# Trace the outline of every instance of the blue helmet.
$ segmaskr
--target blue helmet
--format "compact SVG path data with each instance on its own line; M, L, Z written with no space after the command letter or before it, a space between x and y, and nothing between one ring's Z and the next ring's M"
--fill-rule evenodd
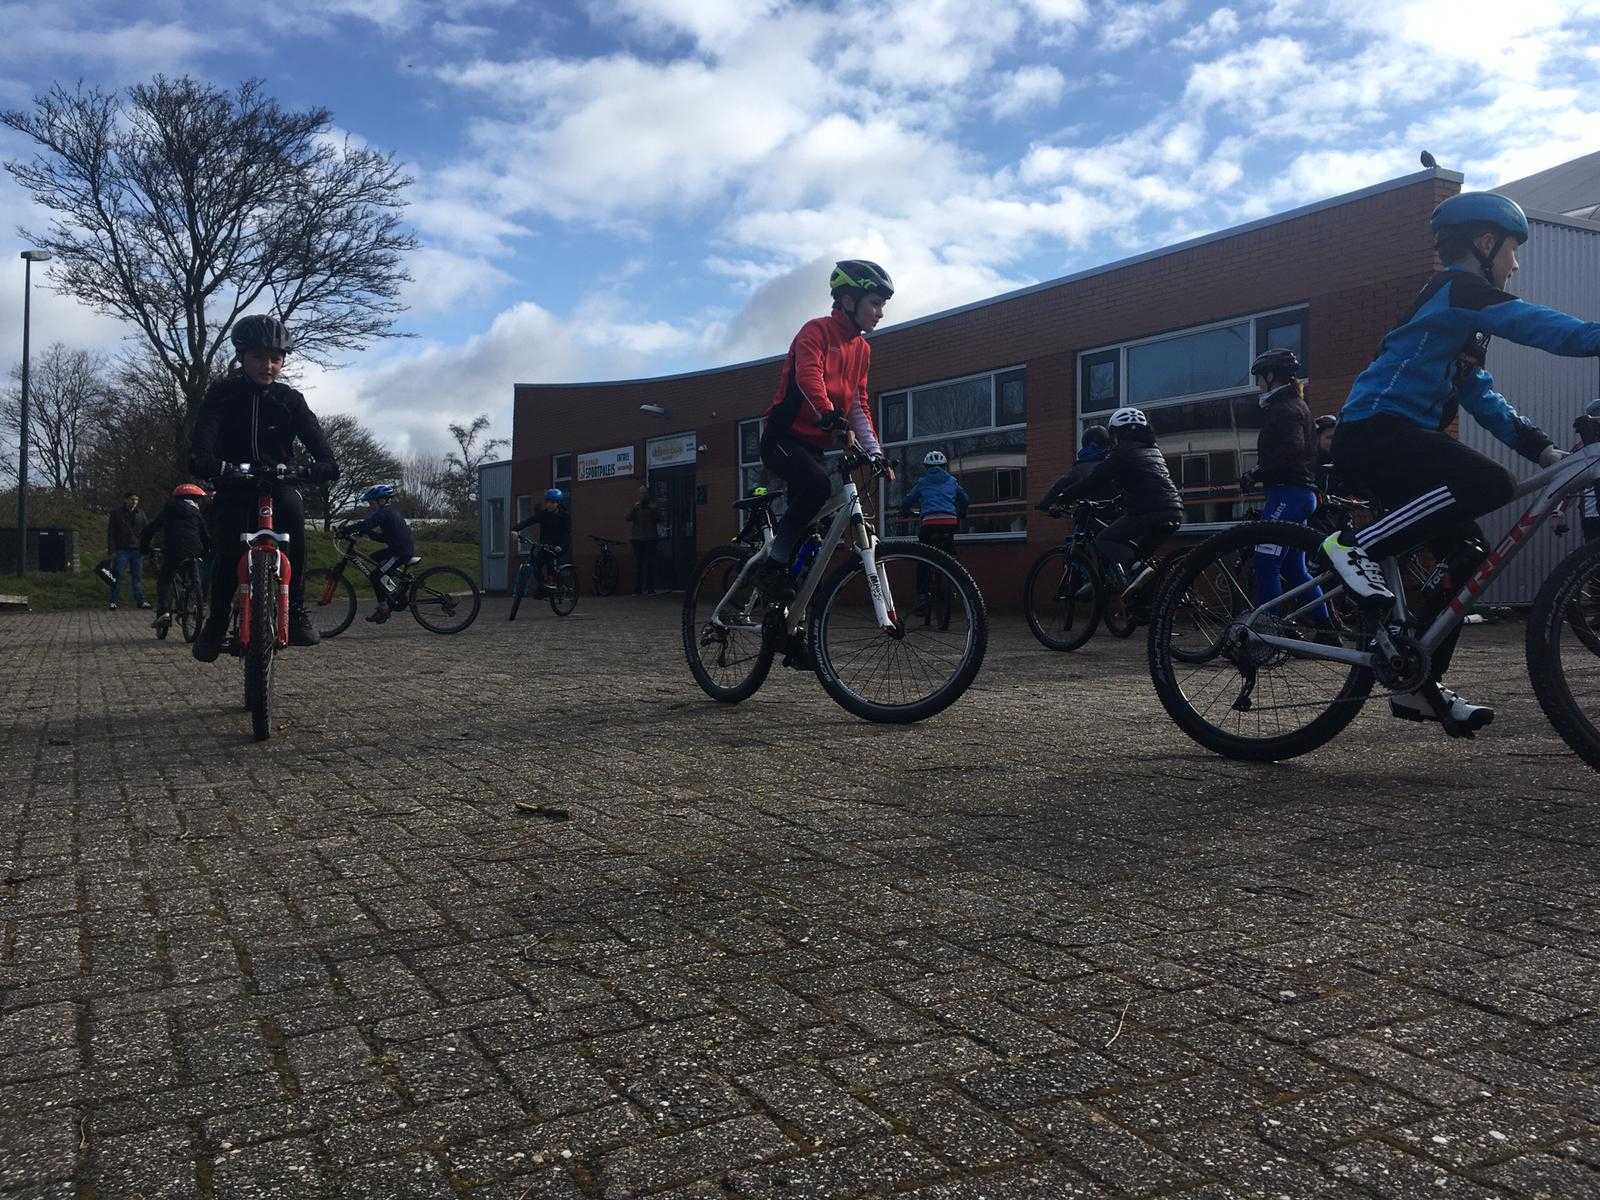
M382 499L393 499L398 493L398 489L390 484L378 484L366 490L360 497L361 502L370 503Z
M544 500L559 502L564 498L563 492L559 488L551 487L544 494Z
M1600 418L1600 399L1596 399L1588 402L1585 407L1584 414L1589 417Z
M1528 219L1519 205L1509 198L1492 192L1464 192L1443 201L1434 210L1430 219L1430 228L1437 238L1446 228L1485 226L1495 229L1522 244L1528 240L1530 232Z

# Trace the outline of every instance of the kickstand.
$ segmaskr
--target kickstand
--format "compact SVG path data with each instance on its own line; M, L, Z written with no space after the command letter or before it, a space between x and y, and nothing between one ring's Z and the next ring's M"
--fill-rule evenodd
M1240 669L1243 677L1243 685L1239 694L1232 705L1233 710L1242 712L1250 711L1253 706L1253 692L1257 683L1257 671L1252 665L1242 665Z

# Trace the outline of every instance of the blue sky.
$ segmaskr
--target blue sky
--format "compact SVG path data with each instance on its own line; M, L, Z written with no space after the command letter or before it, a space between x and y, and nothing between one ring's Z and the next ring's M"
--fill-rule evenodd
M1600 1L1488 3L1478 0L1245 0L1230 4L1080 0L885 0L877 4L726 0L583 0L565 5L489 0L305 0L120 3L0 3L0 103L12 108L58 80L117 87L159 71L188 72L228 85L259 76L286 106L326 105L342 130L400 156L415 176L410 217L420 240L403 328L417 337L373 346L336 371L307 370L301 382L318 411L356 411L397 450L438 448L446 422L484 410L508 434L510 384L666 373L780 352L800 321L825 309L826 264L845 254L881 260L899 284L886 325L1410 172L1422 147L1485 187L1600 148ZM0 182L0 329L19 330L21 282L14 228L38 217L8 178ZM122 331L61 297L36 300L35 338L111 349ZM7 132L0 155L24 148Z

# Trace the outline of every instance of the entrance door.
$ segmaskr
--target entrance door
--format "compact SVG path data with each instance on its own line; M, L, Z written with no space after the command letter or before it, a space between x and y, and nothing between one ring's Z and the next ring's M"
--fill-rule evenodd
M680 466L654 469L650 473L650 484L661 506L658 574L662 586L671 589L683 589L690 578L696 561L695 510L695 468L692 463Z

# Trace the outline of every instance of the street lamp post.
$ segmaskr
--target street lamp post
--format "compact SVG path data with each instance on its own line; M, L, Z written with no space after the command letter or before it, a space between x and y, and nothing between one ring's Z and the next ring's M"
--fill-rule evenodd
M30 412L29 405L29 348L31 308L31 268L34 262L48 261L52 255L46 250L23 250L20 257L25 261L24 318L21 378L20 429L18 475L18 492L17 573L19 577L26 573L26 553L28 526L27 504Z

